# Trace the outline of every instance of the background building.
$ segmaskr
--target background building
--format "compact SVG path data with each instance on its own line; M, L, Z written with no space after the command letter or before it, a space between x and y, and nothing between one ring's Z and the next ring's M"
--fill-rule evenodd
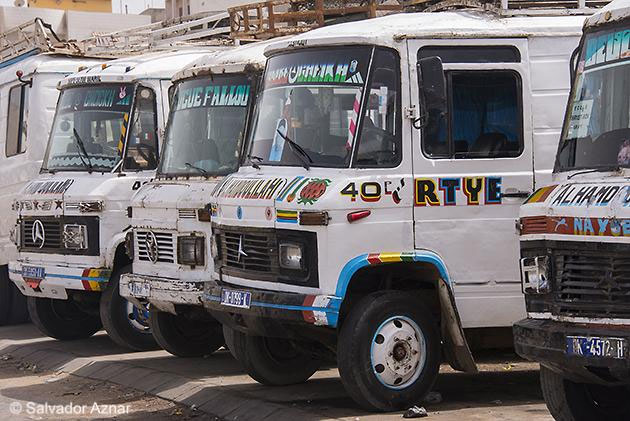
M112 0L28 0L28 7L37 8L59 9L66 10L96 12L103 12L112 13Z

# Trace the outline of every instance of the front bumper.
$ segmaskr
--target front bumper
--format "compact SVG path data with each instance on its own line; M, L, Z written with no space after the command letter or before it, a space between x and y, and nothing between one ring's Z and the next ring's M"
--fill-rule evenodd
M513 328L515 347L516 352L523 358L540 363L560 372L573 381L581 382L609 384L630 382L630 361L628 357L630 349L630 325L595 325L572 323L549 320L528 318L515 323ZM566 336L605 337L612 337L626 339L625 359L617 359L570 355L566 355Z
M87 291L92 291L99 292L105 289L110 279L111 274L111 270L106 268L94 268L69 265L56 265L48 263L36 262L32 262L24 263L20 261L13 261L9 263L9 277L16 285L24 295L41 298L64 299L68 299L68 290ZM43 269L43 278L39 279L33 279L23 276L23 267L35 267Z
M265 319L275 321L279 323L304 324L320 326L337 327L339 311L341 299L334 296L291 293L245 288L233 285L219 285L215 282L210 282L206 284L206 289L203 299L204 307L212 313L214 317L226 324L235 325L235 319L241 320L249 320L250 324L256 319ZM234 291L241 291L251 293L250 308L243 308L226 305L221 303L222 291L226 289Z
M175 305L201 306L203 303L202 299L204 291L204 287L205 281L183 281L174 279L134 274L123 274L120 280L120 295L137 303L144 302L148 302L160 310L175 313ZM139 283L144 284L149 287L144 289L145 294L141 294L135 293L130 286L131 283Z

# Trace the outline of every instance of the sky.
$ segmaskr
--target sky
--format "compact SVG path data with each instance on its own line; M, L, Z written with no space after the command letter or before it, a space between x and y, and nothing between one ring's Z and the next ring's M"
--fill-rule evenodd
M125 9L130 13L139 13L149 7L164 7L164 0L112 0L113 12L116 13L125 13ZM0 6L14 6L14 0L0 0Z

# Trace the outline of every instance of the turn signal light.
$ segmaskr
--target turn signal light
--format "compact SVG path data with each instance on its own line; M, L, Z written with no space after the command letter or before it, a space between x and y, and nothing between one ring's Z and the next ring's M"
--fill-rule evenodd
M351 223L356 221L367 217L371 215L371 211L369 210L364 210L362 211L358 211L352 212L347 214L347 221Z

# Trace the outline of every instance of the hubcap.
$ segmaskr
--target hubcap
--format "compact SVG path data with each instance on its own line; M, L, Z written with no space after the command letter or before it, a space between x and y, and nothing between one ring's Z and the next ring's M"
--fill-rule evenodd
M143 332L149 330L148 320L149 316L149 312L146 306L141 309L139 309L130 302L128 300L126 303L126 312L128 316L129 322L134 329Z
M426 362L426 340L418 325L410 318L403 316L395 316L384 321L374 334L371 346L371 360L373 371L381 383L387 387L395 389L403 389L414 383L421 374Z

